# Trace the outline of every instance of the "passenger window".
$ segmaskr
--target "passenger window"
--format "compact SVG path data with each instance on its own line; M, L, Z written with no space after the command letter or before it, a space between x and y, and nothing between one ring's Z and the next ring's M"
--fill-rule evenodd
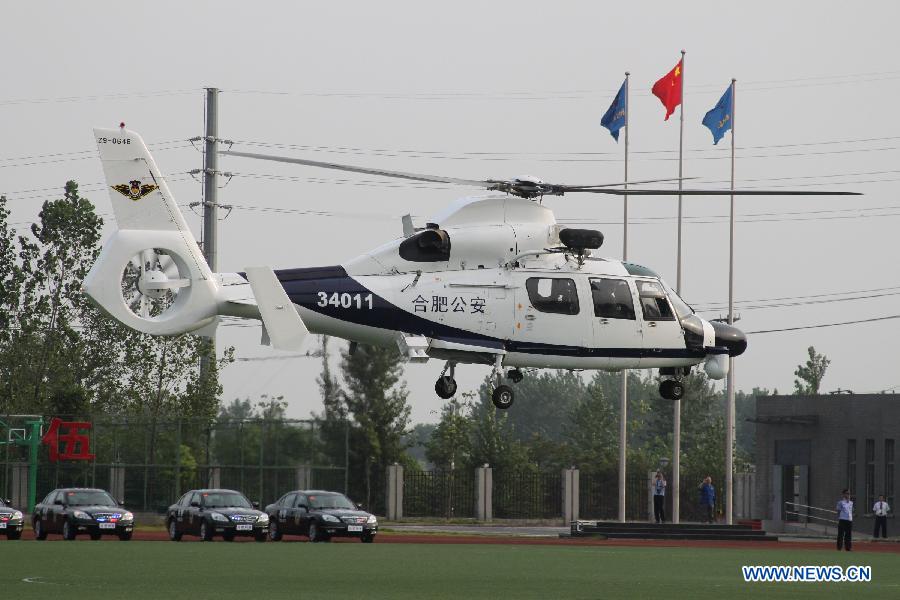
M201 499L200 496L199 492L193 492L189 501L189 505L194 502L198 503L199 504Z
M595 316L605 318L635 320L635 313L631 291L626 281L618 279L591 279L590 282Z
M540 312L572 315L579 314L579 305L576 286L574 280L567 278L530 278L525 282L530 302Z
M280 503L280 505L285 507L289 507L289 508L294 506L294 502L297 495L296 493L290 493L285 496Z
M301 494L298 494L296 503L296 507L307 506L308 504L307 500L305 495Z
M648 281L637 281L638 290L644 318L647 321L665 321L676 320L662 287L658 282Z
M189 492L182 496L182 497L179 502L179 505L183 507L188 507L190 503L190 501L189 500L192 494Z

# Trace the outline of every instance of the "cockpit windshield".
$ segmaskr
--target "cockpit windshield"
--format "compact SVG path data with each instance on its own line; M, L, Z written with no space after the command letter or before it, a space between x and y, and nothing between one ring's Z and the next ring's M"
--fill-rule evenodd
M660 281L665 289L676 313L680 321L691 315L695 312L664 280L660 279Z

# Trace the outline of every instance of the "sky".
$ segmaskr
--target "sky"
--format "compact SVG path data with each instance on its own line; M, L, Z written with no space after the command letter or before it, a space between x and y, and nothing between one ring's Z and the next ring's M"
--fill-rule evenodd
M665 123L663 106L648 90L675 65L685 48L684 176L696 178L685 187L728 186L731 133L717 147L701 121L735 77L737 81L735 127L737 187L776 189L834 189L864 192L860 197L749 197L736 200L735 293L740 328L750 332L896 316L900 290L895 231L900 219L900 122L895 105L900 93L900 49L895 30L900 4L870 1L850 11L846 2L631 2L263 2L11 3L4 7L3 66L0 96L0 192L9 197L13 223L25 229L46 200L58 198L66 180L76 179L113 231L114 223L91 128L124 123L144 136L180 205L200 200L201 185L186 172L201 167L203 155L186 140L204 133L204 86L220 87L220 136L234 141L234 149L473 179L537 175L547 181L583 184L621 181L623 150L598 123L625 77L631 71L630 179L677 177L678 112ZM222 156L219 167L236 175L220 190L219 201L235 207L219 228L219 271L232 272L254 265L288 268L342 263L401 234L401 215L411 213L418 224L469 189L413 184ZM794 371L811 345L832 360L821 389L871 392L900 387L896 343L900 318L869 323L750 335L748 352L736 361L736 387L793 390ZM234 346L240 360L223 371L224 400L283 395L293 418L322 410L315 379L322 365L317 358L288 358L259 343L259 327L220 327L218 346ZM682 296L706 317L724 316L728 290L728 197L685 198ZM628 259L652 268L674 285L676 274L676 198L631 198ZM573 195L545 200L560 221L598 228L607 236L602 255L622 257L622 200L617 198ZM405 369L414 422L436 421L442 402L432 390L443 364L433 361ZM489 368L463 365L456 371L461 390L475 389ZM201 217L185 212L199 239Z

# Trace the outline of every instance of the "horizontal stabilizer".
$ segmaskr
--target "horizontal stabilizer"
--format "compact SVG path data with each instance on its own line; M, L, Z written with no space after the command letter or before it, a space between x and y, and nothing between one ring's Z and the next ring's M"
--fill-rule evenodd
M303 341L309 332L271 268L267 267L250 267L245 270L266 331L273 347L280 350L299 350Z

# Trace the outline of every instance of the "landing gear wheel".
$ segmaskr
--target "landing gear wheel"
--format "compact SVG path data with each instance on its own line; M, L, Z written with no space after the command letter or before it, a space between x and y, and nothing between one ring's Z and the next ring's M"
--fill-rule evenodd
M47 537L47 532L41 520L40 519L33 521L33 528L36 540L45 540Z
M131 540L133 535L133 531L128 531L130 532L122 532L118 534L119 540L122 541L129 541Z
M680 381L673 379L669 379L663 381L660 385L659 390L660 396L665 399L675 401L682 399L684 395L684 386Z
M205 521L201 522L199 534L201 541L212 541L213 537L213 531L211 527Z
M63 522L62 536L64 540L68 540L70 541L75 539L77 534L77 529L68 519Z
M514 403L514 391L508 386L504 385L500 385L492 392L492 401L496 408L504 410L509 408Z
M272 519L270 522L269 531L269 538L273 541L280 541L282 538L282 534L280 530L278 525L277 520Z
M168 526L168 530L169 536L171 541L180 541L182 538L182 533L178 532L176 520L170 519Z
M517 369L512 369L507 373L507 377L512 383L517 384L521 382L524 378L524 374L521 370Z
M449 399L453 397L457 390L457 383L452 377L444 375L444 376L439 377L435 384L435 391L438 396L443 399Z

